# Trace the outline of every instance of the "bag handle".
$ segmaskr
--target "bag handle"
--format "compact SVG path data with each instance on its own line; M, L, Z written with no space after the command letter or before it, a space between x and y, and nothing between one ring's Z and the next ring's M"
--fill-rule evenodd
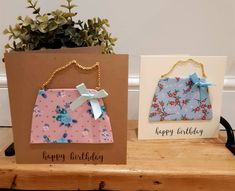
M206 78L205 69L204 71L204 66L203 64L196 61L190 58L190 59L183 61L181 60L174 64L172 68L171 67L170 71L165 74L164 74L160 77L165 77L169 75L176 67L177 65L184 64L192 63L192 64L200 66L202 74L202 76Z
M73 65L74 65L79 69L86 71L88 71L92 70L97 69L97 84L96 89L99 90L101 89L101 79L100 64L99 62L95 62L97 63L91 66L86 67L79 64L76 60L73 60L71 61L67 64L63 66L56 69L51 75L49 79L45 82L43 84L41 87L42 89L46 89L47 85L54 79L56 74L68 68Z

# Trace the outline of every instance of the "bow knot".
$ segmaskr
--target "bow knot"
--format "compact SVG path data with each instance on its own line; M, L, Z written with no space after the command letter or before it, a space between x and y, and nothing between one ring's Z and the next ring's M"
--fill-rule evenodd
M190 75L190 77L189 77L193 84L193 87L198 87L199 89L200 95L200 99L201 101L207 98L208 96L208 87L212 85L212 84L205 81L206 80L201 80L197 75L196 73L192 73L194 74Z
M104 89L103 89L99 91L94 92L94 93L89 91L86 87L84 83L81 84L77 86L76 87L81 96L79 97L70 104L70 108L71 110L75 110L77 107L81 106L84 102L89 101L91 105L91 108L93 112L95 120L97 120L102 114L101 106L100 105L98 100L99 98L103 98L109 95L108 94Z

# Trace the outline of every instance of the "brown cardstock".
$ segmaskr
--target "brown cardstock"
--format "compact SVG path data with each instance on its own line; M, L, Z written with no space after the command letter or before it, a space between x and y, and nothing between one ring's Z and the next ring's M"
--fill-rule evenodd
M77 53L81 54L83 53L88 54L92 53L93 54L102 54L102 47L100 46L95 46L91 47L86 47L70 48L53 49L45 49L29 51L22 52L20 51L13 51L8 54L22 54L23 52L23 54L40 53ZM7 54L9 53L5 53Z
M102 47L100 46L94 46L92 47L83 47L73 48L69 48L53 49L46 49L36 50L32 52L40 53L86 53L101 54L102 52ZM31 52L33 51L29 51Z
M6 69L8 82L11 113L16 154L16 163L77 163L100 164L126 164L127 118L127 103L128 81L128 55L113 55L66 53L35 53L29 52L27 53L9 53L5 54ZM101 68L101 87L105 89L110 95L103 99L107 109L107 113L110 117L114 139L114 143L110 144L30 144L30 135L33 107L35 103L38 91L43 83L48 79L54 70L66 64L73 59L85 66L92 66L96 61L100 62ZM96 85L96 71L89 71L91 72L82 71L72 66L71 68L58 74L48 88L73 88L78 84L84 82L88 88L94 88ZM76 155L77 159L73 159L74 155ZM46 161L45 156L48 157Z

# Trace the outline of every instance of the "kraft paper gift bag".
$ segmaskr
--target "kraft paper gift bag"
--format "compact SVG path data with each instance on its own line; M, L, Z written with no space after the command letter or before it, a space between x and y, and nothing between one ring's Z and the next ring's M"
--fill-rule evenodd
M78 53L43 53L23 52L21 53L10 53L5 55L7 77L8 79L10 104L17 163L69 163L110 164L126 164L127 117L127 101L128 79L128 55L110 55ZM97 66L91 70L84 70L76 66L77 62L81 67L89 68L99 63L100 71L100 89L97 81ZM64 70L58 72L50 82L45 84L54 72L63 67L72 60L77 60ZM37 107L41 104L40 101L44 104L42 110L46 108L47 103L48 109L41 114ZM94 113L93 100L99 109ZM43 115L40 121L36 121L36 115ZM37 124L39 129L39 134L34 134ZM98 92L102 90L101 95Z

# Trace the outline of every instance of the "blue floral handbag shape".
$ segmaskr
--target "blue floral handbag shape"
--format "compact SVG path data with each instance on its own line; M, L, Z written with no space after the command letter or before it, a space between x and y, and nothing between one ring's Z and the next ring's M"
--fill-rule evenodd
M209 94L208 87L212 85L204 79L199 78L197 74L194 73L185 78L177 77L170 78L166 77L175 67L177 65L181 63L186 63L191 62L200 66L202 70L203 77L206 77L203 65L191 59L185 61L180 61L175 64L170 71L162 76L157 85L156 90L154 94L151 106L149 116L149 121L166 121L189 120L208 120L212 119L212 109Z

